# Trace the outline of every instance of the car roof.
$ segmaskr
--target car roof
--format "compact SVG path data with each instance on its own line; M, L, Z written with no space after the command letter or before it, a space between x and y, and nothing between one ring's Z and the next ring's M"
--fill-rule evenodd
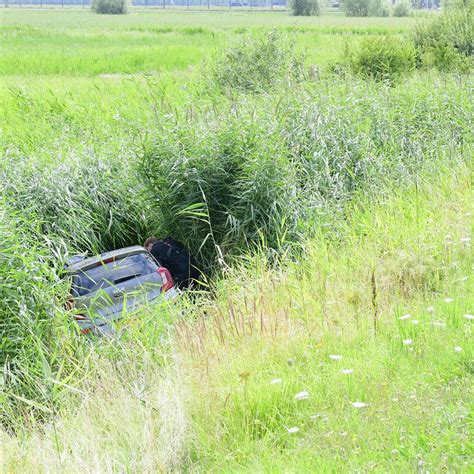
M69 274L77 273L79 271L85 271L96 266L105 260L121 258L142 253L148 254L148 251L144 247L138 246L132 246L107 252L96 256L85 259L67 267L65 271Z

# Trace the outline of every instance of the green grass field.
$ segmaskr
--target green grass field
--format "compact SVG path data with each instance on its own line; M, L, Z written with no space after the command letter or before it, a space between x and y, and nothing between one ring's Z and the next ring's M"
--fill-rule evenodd
M276 28L289 31L300 49L308 51L309 60L321 65L338 57L342 50L344 38L360 35L402 31L414 23L414 19L408 18L395 20L384 18L364 20L333 16L312 19L304 18L294 18L283 12L268 13L188 12L135 12L122 18L98 17L89 12L35 11L25 13L18 10L2 10L3 32L2 44L3 50L0 66L0 74L35 76L43 75L90 76L105 74L157 73L166 71L183 70L198 63L204 56L247 31L254 32Z
M118 135L114 132L123 125L127 128L144 125L151 110L150 101L154 100L146 81L159 85L173 104L184 102L183 91L191 87L199 72L192 69L228 44L235 44L246 32L256 34L276 28L287 32L299 51L304 51L307 56L307 63L322 67L341 58L345 41L353 41L368 34L400 33L414 23L414 19L373 18L365 19L334 16L315 18L294 18L285 13L171 12L137 12L123 17L97 16L88 11L38 11L2 10L2 55L0 59L3 135L7 144L33 148L36 154L50 141L64 143L64 134L70 132L64 126L56 126L55 120L62 122L65 112L72 126L79 121L79 128L93 128L93 134ZM18 121L23 122L27 116L31 127L19 126ZM112 120L118 111L123 120ZM102 140L98 140L93 146L101 146ZM78 136L73 132L72 141Z
M364 38L407 38L418 20L414 18L349 18L333 13L314 18L294 18L283 12L217 12L135 11L125 16L99 16L87 11L1 9L0 151L0 360L5 363L0 390L0 464L3 472L420 472L471 472L474 461L473 429L474 411L474 292L472 155L474 106L471 74L424 67L388 84L353 76L344 66L346 45L353 47ZM205 239L211 262L219 261L210 293L144 308L122 319L120 340L92 340L79 336L62 304L67 287L56 277L57 261L78 251L99 251L141 242L148 234L174 231L195 251ZM295 55L284 70L258 63L276 76L261 90L226 87L226 67L215 77L215 62L226 62L221 52L246 40L249 45L274 29L295 49L283 54L304 54L303 79L289 78ZM176 227L170 229L160 205L167 198ZM234 70L245 76L241 55Z

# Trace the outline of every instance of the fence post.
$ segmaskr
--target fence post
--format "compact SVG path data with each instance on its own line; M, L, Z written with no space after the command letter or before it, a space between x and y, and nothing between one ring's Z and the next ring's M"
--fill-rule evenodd
M186 0L186 9L189 10L189 0Z
M165 9L165 4L166 0L163 0L163 5L162 3L163 9Z
M229 9L231 9L231 1L233 0L229 0Z
M209 11L210 8L210 0L207 0L207 5Z

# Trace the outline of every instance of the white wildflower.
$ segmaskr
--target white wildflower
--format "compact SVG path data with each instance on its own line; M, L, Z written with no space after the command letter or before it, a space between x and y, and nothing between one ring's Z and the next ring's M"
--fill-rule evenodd
M469 314L465 314L464 317L465 318L470 320L474 320L474 315Z
M297 393L294 398L296 399L294 400L304 400L309 398L309 393L307 391L304 391Z
M411 317L411 314L406 314L404 315L399 317L398 319L401 320L405 320Z
M272 379L270 382L270 384L280 384L282 383L282 379L280 378L274 378L276 379Z
M428 311L426 312L432 313L436 310L435 309L433 306L428 307L426 310Z
M462 350L462 347L458 346L455 346L454 349L455 352L462 352L463 348Z
M341 355L329 355L329 358L333 360L340 360L344 357Z
M343 374L352 374L354 370L355 369L342 369L340 372Z
M460 242L465 243L470 242L471 240L471 238L469 237L462 237L461 239L460 237Z
M411 323L415 325L418 325L419 323L419 321L417 320L412 320Z
M406 345L411 345L413 343L412 339L405 339L404 341L403 339L403 344Z
M297 427L292 427L288 429L288 433L293 434L299 432L300 429Z
M357 401L352 403L352 406L356 408L364 408L368 406L368 404L363 402Z
M454 299L452 298L446 298L443 300L447 303L450 303L454 301Z

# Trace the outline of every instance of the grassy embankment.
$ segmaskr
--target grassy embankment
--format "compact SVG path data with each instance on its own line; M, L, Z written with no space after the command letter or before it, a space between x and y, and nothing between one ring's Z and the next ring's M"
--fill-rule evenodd
M291 471L378 469L384 471L468 471L472 458L472 320L467 318L473 307L471 227L473 193L467 169L461 167L455 172L447 170L441 182L394 192L384 204L351 209L350 217L342 229L343 244L322 238L314 240L303 264L287 266L274 275L263 270L258 258L243 271L231 275L216 301L205 306L207 317L194 324L188 318L199 310L188 310L173 336L162 325L155 327L156 311L130 317L131 331L118 348L96 347L88 359L89 374L85 381L71 381L70 393L55 421L43 430L26 432L18 438L2 435L6 471L138 470L149 472L168 469L218 471ZM168 321L180 317L172 309ZM360 408L353 406L357 401L367 405Z
M22 254L11 242L23 232L22 221L10 208L22 209L21 217L48 231L49 242L58 243L57 236L94 249L128 242L158 225L142 220L155 210L143 207L143 184L135 173L143 143L160 132L164 116L176 120L178 132L170 130L169 141L189 154L219 149L227 139L281 161L290 156L315 188L314 207L321 206L323 228L315 227L302 259L295 262L282 257L281 265L271 271L263 254L244 258L217 286L214 298L197 306L181 302L175 307L147 308L123 322L129 329L120 342L68 345L66 316L56 309L64 345L28 339L45 358L30 366L37 393L25 391L23 401L14 390L1 399L18 435L1 431L2 462L7 472L204 470L308 472L317 470L467 471L473 459L471 439L473 384L472 316L474 302L472 276L472 135L468 132L472 108L469 77L425 71L392 87L324 74L344 50L344 38L391 31L399 35L413 19L349 19L334 17L296 20L281 14L138 13L121 18L93 17L89 12L4 12L2 71L2 167L10 181L8 212L0 229L6 256L0 259L4 289L11 289L8 253ZM308 81L302 93L277 90L273 98L209 96L197 91L200 61L206 54L239 37L241 28L291 28L299 50L308 48L308 62L321 66L322 81ZM220 141L204 133L202 149L179 137L179 129L198 134L205 111ZM221 125L236 110L241 110L242 141ZM40 265L25 266L18 278L28 278L31 268L38 271L35 290L48 281ZM286 136L288 142L275 144L264 136L265 123ZM257 144L252 149L251 117L262 119ZM95 196L73 192L83 184L97 186ZM286 111L281 120L272 118L272 110ZM47 213L42 203L50 198L55 205ZM315 152L325 168L307 158ZM295 108L305 109L301 124ZM45 238L38 236L38 251Z

